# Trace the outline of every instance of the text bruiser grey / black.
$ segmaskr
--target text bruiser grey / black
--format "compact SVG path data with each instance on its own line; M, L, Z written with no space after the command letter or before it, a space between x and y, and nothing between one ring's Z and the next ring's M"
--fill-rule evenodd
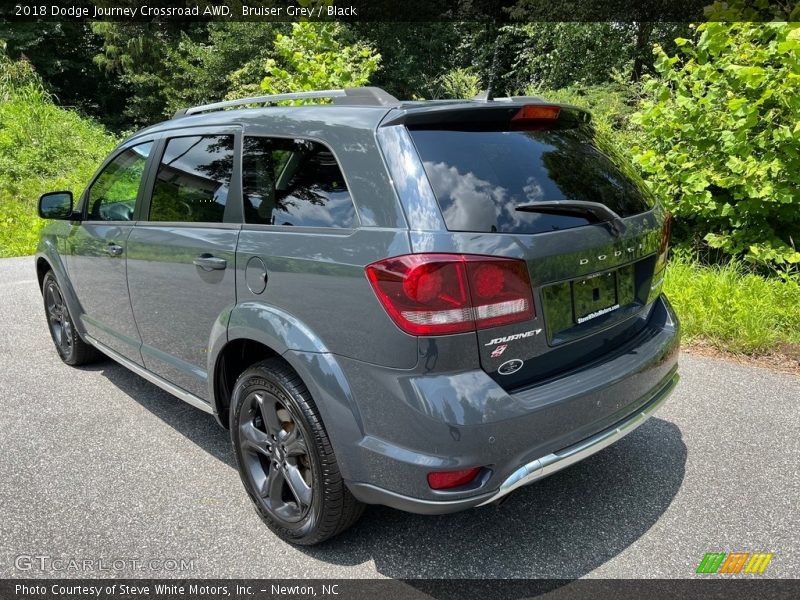
M44 228L35 261L50 329L60 358L74 366L106 355L183 400L213 414L230 431L241 478L263 520L286 541L311 545L337 534L357 520L366 502L427 514L447 513L494 502L516 489L593 454L641 424L665 400L677 382L678 322L661 290L671 220L629 167L595 137L589 115L578 108L527 98L402 102L374 87L251 98L191 108L126 140L111 155L75 202L70 191L47 194L40 199L40 216L55 220ZM280 101L330 99L330 104L276 106Z

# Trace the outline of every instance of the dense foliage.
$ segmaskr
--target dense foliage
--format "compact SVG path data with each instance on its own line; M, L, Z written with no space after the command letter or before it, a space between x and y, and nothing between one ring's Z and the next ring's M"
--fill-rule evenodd
M104 128L72 111L56 106L49 95L43 88L41 81L26 61L11 61L0 51L0 257L31 253L36 245L37 234L43 223L36 214L36 203L38 196L46 191L67 190L79 193L92 173L110 150L115 140Z
M7 53L14 58L24 57L35 69L59 105L77 108L86 114L103 115L105 122L116 127L125 127L126 119L119 109L130 96L130 91L122 80L113 73L103 72L95 63L95 57L103 51L104 39L94 34L89 23L75 21L55 22L13 22L0 20L0 40L5 40Z
M681 52L673 57L656 48L658 77L650 79L636 122L641 126L641 143L634 155L656 192L666 201L680 222L684 238L696 237L731 256L742 256L751 261L779 266L800 263L800 93L800 24L780 22L763 24L714 22L700 25L694 39L677 39Z
M342 26L337 23L314 24L306 23L293 23L290 34L277 34L274 44L274 57L267 58L262 67L265 76L260 84L260 89L269 94L321 90L344 87L357 87L365 85L378 67L381 57L368 44L361 42L346 44L342 42ZM251 89L235 87L229 95L233 97L242 97Z
M29 58L41 78L35 77L27 61L3 60L5 81L10 69L25 70L35 83L4 85L3 118L13 125L1 130L0 186L31 214L31 194L15 192L29 180L22 173L37 173L35 188L52 176L79 188L92 156L99 158L111 138L97 125L56 105L75 107L120 132L167 118L180 107L250 94L376 84L401 98L472 97L491 83L495 95L527 93L590 108L602 137L632 158L661 199L677 216L675 247L709 262L736 256L769 268L785 269L800 262L797 244L800 237L798 61L798 25L786 23L707 23L693 30L682 24L614 23L520 23L502 26L473 23L173 23L107 23L32 23L13 28L0 25L0 37L7 38L9 55ZM88 143L63 134L67 121ZM26 232L19 247L29 248L33 236ZM39 136L17 138L26 127Z

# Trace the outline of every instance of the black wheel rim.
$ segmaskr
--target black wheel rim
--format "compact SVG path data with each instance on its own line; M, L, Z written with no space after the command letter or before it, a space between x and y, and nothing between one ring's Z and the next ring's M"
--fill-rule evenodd
M65 356L70 356L73 342L73 333L71 320L58 285L51 281L47 286L45 295L46 309L50 330L55 343L60 352Z
M283 402L266 390L259 390L250 393L246 398L239 417L239 442L244 470L261 505L277 518L288 523L295 523L303 519L310 510L313 499L313 472L305 437L296 417Z

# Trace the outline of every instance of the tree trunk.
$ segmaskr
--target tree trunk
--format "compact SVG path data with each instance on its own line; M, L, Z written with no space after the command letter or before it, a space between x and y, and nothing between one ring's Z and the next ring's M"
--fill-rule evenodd
M650 40L653 28L652 23L646 22L636 22L636 38L634 52L634 60L631 79L634 83L641 79L646 62L649 58L650 46Z

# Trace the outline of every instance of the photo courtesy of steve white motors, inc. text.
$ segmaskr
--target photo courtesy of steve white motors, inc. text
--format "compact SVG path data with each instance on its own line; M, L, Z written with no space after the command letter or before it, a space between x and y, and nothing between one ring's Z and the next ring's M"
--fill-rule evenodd
M73 597L107 597L118 596L122 597L177 596L208 597L249 596L259 593L277 596L298 596L302 597L325 596L337 596L341 593L339 584L325 584L311 585L305 584L289 585L274 583L268 585L254 586L235 584L181 583L144 583L130 584L126 583L92 584L65 583L45 584L18 584L14 586L15 594L19 597L23 596L40 597L48 595Z
M188 6L156 6L144 4L140 6L94 6L27 4L15 4L13 15L17 17L76 19L119 19L205 17L249 18L258 17L273 19L290 18L358 17L358 7L347 5L334 5L302 6L290 4L286 6L249 6L245 4L235 7L211 4Z

